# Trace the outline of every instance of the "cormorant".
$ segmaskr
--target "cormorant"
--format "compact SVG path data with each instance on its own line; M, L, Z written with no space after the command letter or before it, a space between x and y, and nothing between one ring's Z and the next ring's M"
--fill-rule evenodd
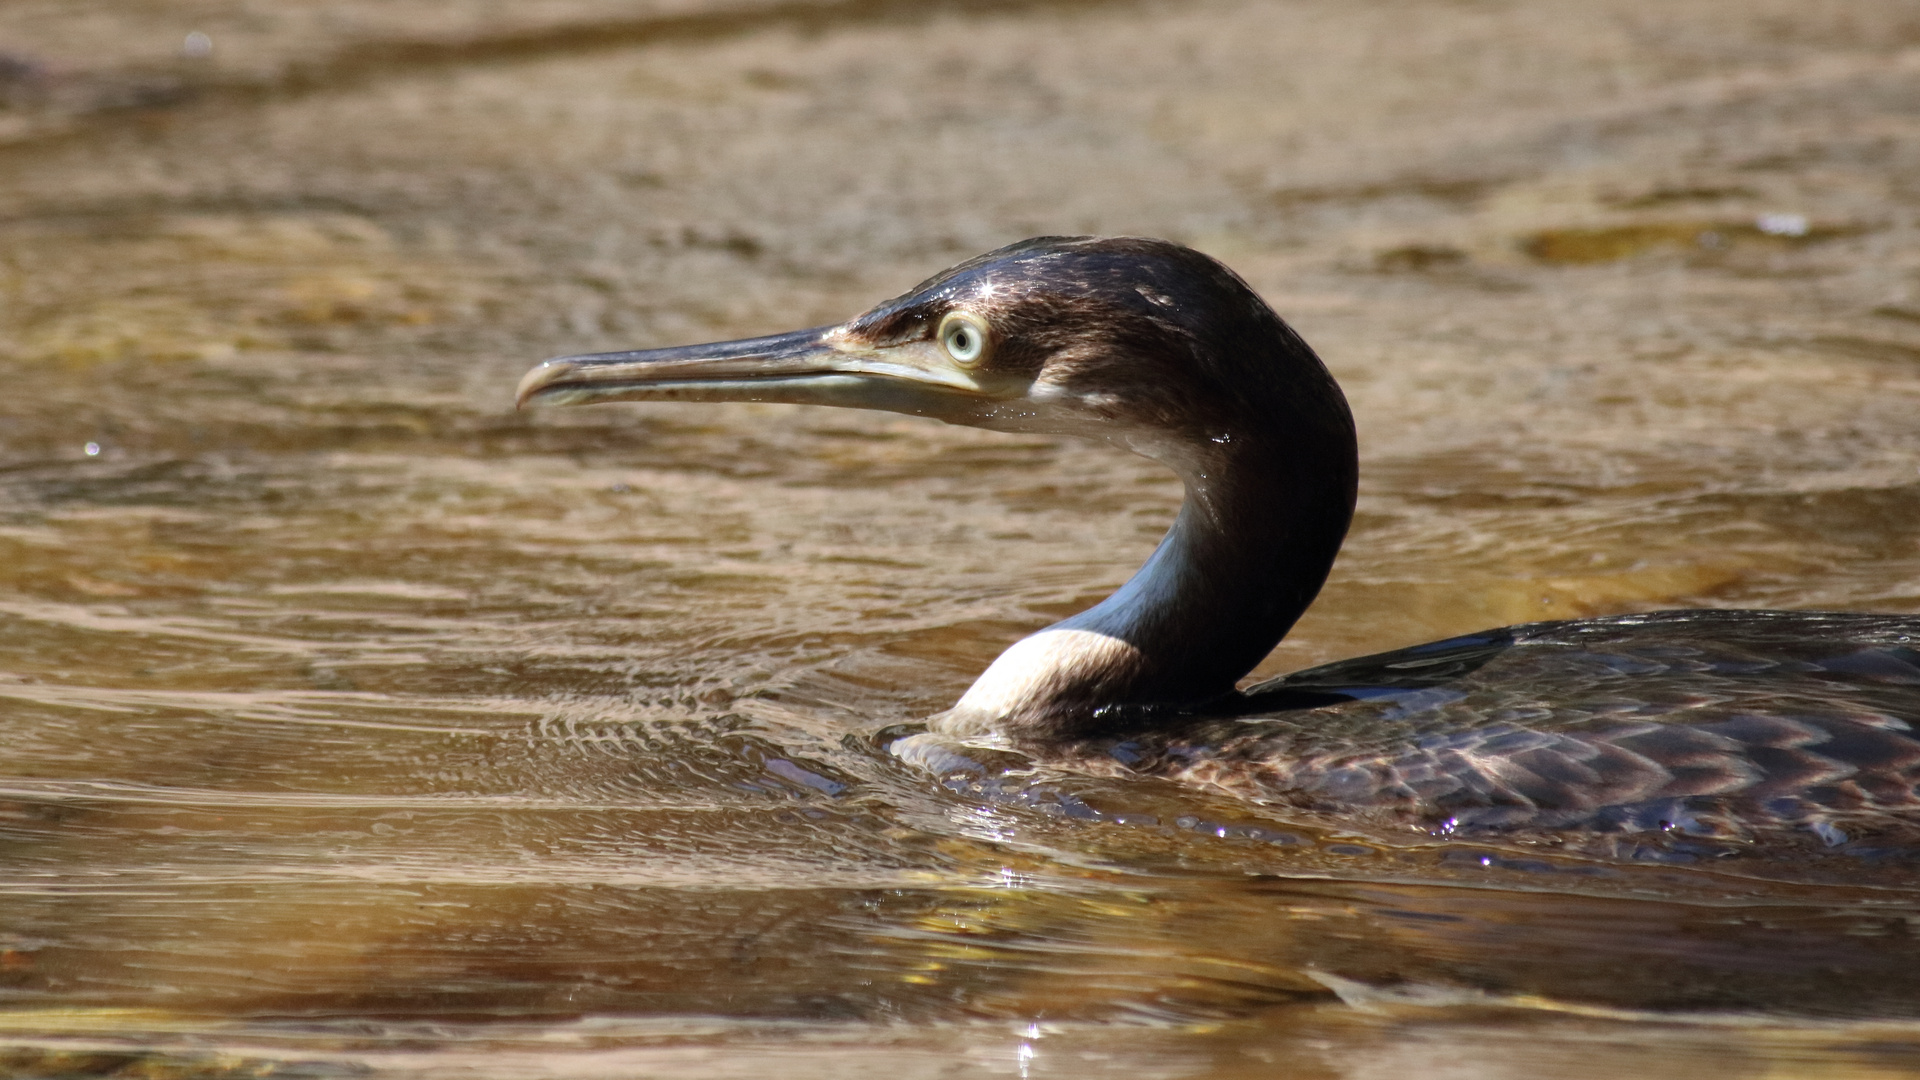
M1166 464L1184 481L1186 497L1174 525L1143 567L1104 602L1013 643L931 727L932 738L1000 738L1046 756L1207 784L1264 802L1406 821L1442 834L1514 829L1750 836L1762 828L1807 830L1828 844L1920 817L1920 616L1699 609L1528 624L1318 667L1238 690L1235 683L1268 654L1312 601L1327 575L1353 515L1357 473L1356 429L1342 392L1314 352L1242 279L1214 259L1178 244L1144 238L1038 237L968 260L842 324L726 343L554 358L531 369L518 388L520 405L640 400L791 402L886 410L994 430L1094 437Z

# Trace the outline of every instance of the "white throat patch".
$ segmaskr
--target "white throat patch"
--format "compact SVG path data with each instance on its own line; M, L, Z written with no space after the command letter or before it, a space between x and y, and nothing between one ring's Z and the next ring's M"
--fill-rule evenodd
M985 671L935 727L954 734L994 729L1005 718L1016 718L1057 699L1074 683L1100 682L1136 670L1146 659L1134 645L1103 633L1084 629L1048 628L1010 645Z

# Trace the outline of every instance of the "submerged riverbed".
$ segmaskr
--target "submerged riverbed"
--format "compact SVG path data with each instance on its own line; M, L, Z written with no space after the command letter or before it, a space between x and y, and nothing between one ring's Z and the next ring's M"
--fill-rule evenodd
M1178 485L1156 465L1102 448L867 414L770 406L628 406L513 414L515 380L548 354L726 338L839 320L965 257L1034 233L1144 233L1192 243L1236 267L1318 348L1353 400L1363 443L1361 514L1327 590L1261 674L1506 623L1668 607L1745 606L1920 612L1920 22L1906 3L1240 3L557 0L551 4L17 0L0 7L0 1004L0 1074L544 1076L1895 1076L1920 1068L1920 879L1858 862L1642 864L1361 832L1174 787L1042 772L952 788L887 756L882 733L944 708L1008 641L1101 597L1141 562L1178 507Z

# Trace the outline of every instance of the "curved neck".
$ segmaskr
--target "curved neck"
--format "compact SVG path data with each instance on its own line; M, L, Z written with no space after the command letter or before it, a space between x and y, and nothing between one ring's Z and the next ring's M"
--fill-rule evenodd
M1113 734L1129 724L1126 706L1193 706L1222 696L1267 655L1308 607L1327 575L1351 519L1356 471L1351 426L1344 438L1251 439L1236 435L1207 443L1204 451L1152 453L1180 471L1188 495L1173 526L1141 569L1101 604L1025 638L1000 656L935 727L950 733L998 732L1022 738L1054 739Z

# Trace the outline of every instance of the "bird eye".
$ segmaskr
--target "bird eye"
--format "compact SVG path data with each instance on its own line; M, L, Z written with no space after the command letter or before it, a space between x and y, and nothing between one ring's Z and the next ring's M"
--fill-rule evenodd
M947 315L941 324L938 335L942 346L950 357L958 364L970 367L983 362L987 349L987 336L985 324L975 316L959 312L954 312Z

